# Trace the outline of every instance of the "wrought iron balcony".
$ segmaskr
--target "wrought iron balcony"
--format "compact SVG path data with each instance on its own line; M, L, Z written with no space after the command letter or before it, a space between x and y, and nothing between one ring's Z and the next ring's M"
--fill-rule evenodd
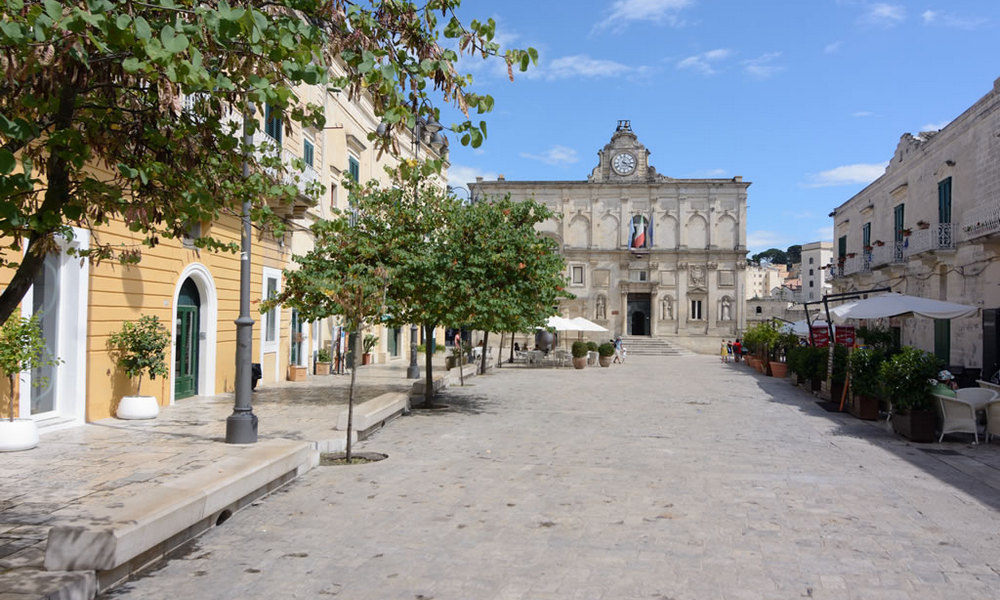
M1000 233L1000 201L995 201L991 204L977 207L964 213L961 225L962 234L967 239L972 239L983 236L993 234Z
M907 257L924 252L950 249L954 249L954 227L952 223L938 223L927 228L914 231L904 242L904 252Z
M285 171L282 179L282 183L296 186L303 198L308 198L307 189L311 183L319 181L319 173L310 165L304 163L304 169L300 171L296 166L297 162L303 159L284 147L280 147L281 143L262 131L255 131L253 141L258 161L280 150L281 161ZM305 214L305 205L301 206L296 202L292 217L299 218ZM264 168L265 172L272 177L276 178L276 169Z

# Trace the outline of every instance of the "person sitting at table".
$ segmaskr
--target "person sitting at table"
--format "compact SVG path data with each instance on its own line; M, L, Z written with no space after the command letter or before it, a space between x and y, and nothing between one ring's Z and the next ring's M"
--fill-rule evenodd
M951 372L945 369L940 371L937 376L935 383L931 390L932 393L942 396L951 397L956 397L957 395L955 391L957 389L957 385Z

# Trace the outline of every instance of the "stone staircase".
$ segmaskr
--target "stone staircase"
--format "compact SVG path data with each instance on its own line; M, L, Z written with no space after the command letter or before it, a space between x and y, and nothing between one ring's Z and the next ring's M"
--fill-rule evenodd
M662 338L649 337L645 336L622 336L623 343L629 355L664 356L690 356L695 354L689 350Z

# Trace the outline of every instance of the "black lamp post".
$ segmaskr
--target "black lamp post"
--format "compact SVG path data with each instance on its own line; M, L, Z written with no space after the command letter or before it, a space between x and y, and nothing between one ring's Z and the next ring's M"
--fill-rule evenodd
M248 444L257 442L258 434L258 417L252 413L252 367L251 363L252 329L254 321L250 316L250 275L251 235L250 202L248 198L243 201L241 219L242 225L240 283L239 304L239 315L235 322L237 346L235 360L235 400L233 413L227 418L225 443L236 444ZM250 126L251 112L244 115L244 142L248 149L253 142ZM248 178L250 174L248 158L244 156L242 167L243 178Z
M435 153L439 153L447 146L447 139L440 131L444 128L434 117L432 112L427 118L417 114L414 125L411 129L412 149L414 160L419 160L420 145L425 142ZM410 363L407 370L407 379L420 379L420 374L417 355L417 338L418 328L416 324L410 324ZM376 131L377 136L383 137L387 135L389 130L388 124L383 121L379 125ZM415 186L413 198L417 199L417 190ZM415 101L414 106L414 112L419 112ZM429 136L428 140L424 140L425 135ZM426 343L431 343L429 339Z

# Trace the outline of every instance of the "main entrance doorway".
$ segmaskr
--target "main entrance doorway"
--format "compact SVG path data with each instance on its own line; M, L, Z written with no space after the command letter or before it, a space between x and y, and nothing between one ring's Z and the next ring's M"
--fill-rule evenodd
M174 376L175 380L175 399L187 398L198 393L197 386L197 375L199 352L199 333L200 329L199 316L201 301L197 287L192 279L188 278L182 286L178 297L176 331Z
M629 293L627 299L626 330L628 335L639 336L647 336L651 334L650 326L651 304L650 294L635 294Z

